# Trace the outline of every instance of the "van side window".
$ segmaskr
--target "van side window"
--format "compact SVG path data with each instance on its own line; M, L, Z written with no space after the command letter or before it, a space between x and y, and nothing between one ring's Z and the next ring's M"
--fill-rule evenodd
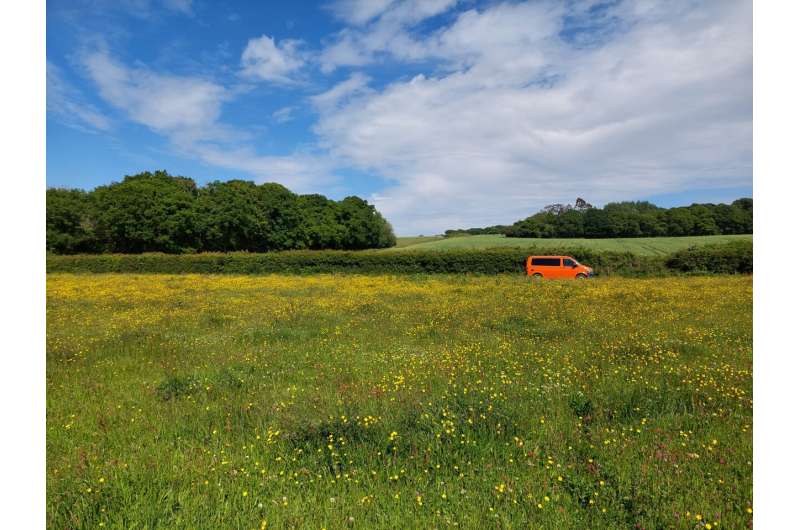
M556 267L560 266L560 258L534 258L532 261L532 265L537 266L552 266Z
M563 262L564 267L573 267L575 264L575 262L571 259L564 259Z

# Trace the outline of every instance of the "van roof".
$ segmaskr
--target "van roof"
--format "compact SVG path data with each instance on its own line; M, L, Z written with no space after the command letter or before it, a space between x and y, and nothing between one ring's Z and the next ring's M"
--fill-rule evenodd
M528 257L531 258L564 258L575 259L571 256L561 255L532 255Z

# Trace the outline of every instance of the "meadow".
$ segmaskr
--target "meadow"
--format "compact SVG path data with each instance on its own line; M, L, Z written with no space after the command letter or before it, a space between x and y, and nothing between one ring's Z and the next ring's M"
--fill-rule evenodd
M606 239L568 238L551 238L543 239L506 237L501 235L481 235L452 237L448 238L431 236L427 237L398 237L396 246L379 252L392 252L412 250L446 250L512 247L531 249L536 248L584 248L595 251L630 252L637 255L650 256L663 256L688 247L725 243L732 241L752 241L752 234L734 235L692 236L675 237L610 238Z
M744 528L752 524L752 276L730 276L635 279L614 277L582 282L531 282L521 276L414 275L378 276L47 274L47 519L49 528L572 528Z

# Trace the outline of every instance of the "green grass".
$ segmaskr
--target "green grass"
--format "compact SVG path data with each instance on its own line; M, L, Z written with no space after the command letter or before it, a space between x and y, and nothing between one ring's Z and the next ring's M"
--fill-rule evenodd
M49 274L47 281L47 519L49 528L445 528L697 528L706 524L744 529L752 520L752 278L744 275L639 280L614 278L585 282L530 282L522 276L315 276L85 275Z
M626 251L641 255L666 255L690 246L720 243L736 240L752 240L752 234L740 235L697 236L677 237L596 239L572 238L533 239L529 238L509 238L499 235L482 235L447 238L435 237L429 241L413 242L409 241L417 238L398 238L398 246L384 251L474 249L504 247L508 246L526 248L582 247L600 251Z
M444 239L442 236L410 236L408 237L397 237L397 242L394 249L398 249L414 245L436 241Z

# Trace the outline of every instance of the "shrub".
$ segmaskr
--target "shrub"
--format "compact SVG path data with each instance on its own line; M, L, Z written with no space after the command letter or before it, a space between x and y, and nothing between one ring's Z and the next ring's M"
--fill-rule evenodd
M384 252L364 251L293 251L262 253L206 253L181 255L163 254L48 255L47 260L47 272L100 273L153 273L254 274L277 273L306 274L329 273L402 274L454 273L481 274L524 273L526 257L534 252L538 255L569 255L592 267L597 275L651 276L681 273L752 273L752 242L737 242L727 244L686 249L667 257L641 256L626 252L594 251L582 248L559 248L530 250L514 248L474 250Z
M292 251L254 254L244 253L206 253L187 255L153 254L127 255L93 255L47 256L47 272L110 273L218 273L241 274L282 273L306 274L323 273L361 273L390 274L441 273L468 273L475 274L524 273L525 261L532 251L513 248L482 250L424 251L393 252L313 251ZM667 272L660 258L638 256L628 253L590 251L585 249L536 249L537 254L571 255L581 262L591 265L598 274L641 275L663 274Z
M670 269L683 272L714 273L724 273L728 274L739 273L753 273L753 254L751 241L735 241L726 244L691 247L674 253L666 261L666 266Z

